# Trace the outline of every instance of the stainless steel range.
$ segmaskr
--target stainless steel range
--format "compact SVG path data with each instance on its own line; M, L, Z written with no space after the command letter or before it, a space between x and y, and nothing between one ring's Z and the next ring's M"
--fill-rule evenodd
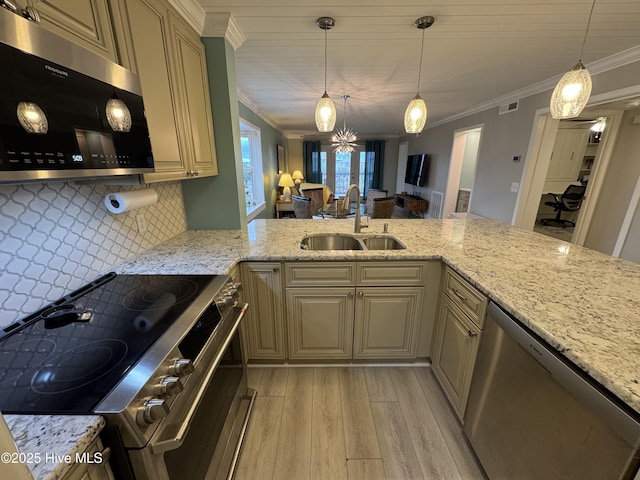
M101 414L106 418L105 439L112 449L112 466L119 477L141 479L228 478L233 472L255 394L247 389L245 364L238 329L247 307L238 300L238 284L233 284L228 276L190 275L118 275L111 273L68 295L23 320L4 329L0 342L0 411L8 413L55 414Z

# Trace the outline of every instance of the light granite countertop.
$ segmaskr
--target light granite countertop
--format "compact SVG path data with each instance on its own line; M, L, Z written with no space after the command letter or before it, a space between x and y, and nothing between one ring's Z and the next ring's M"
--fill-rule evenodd
M442 260L633 409L640 414L640 266L558 240L489 220L369 220L369 227L358 236L381 235L386 222L390 232L406 245L406 250L322 251L300 250L300 240L307 234L333 232L350 234L353 228L353 220L287 220L255 220L241 230L187 231L140 255L117 266L113 271L131 274L228 274L240 261L357 260ZM78 430L87 433L75 438L83 447L71 446L73 439L64 442L69 447L79 449L86 447L93 432L93 416L85 418ZM53 416L49 424L54 436L60 427ZM58 478L38 471L35 478ZM70 417L57 417L63 424ZM33 447L19 443L20 449Z
M13 437L19 452L29 454L24 457L33 477L37 480L41 479L54 480L62 478L75 462L76 454L81 454L93 441L105 425L103 417L96 415L75 415L71 416L51 415L3 415Z

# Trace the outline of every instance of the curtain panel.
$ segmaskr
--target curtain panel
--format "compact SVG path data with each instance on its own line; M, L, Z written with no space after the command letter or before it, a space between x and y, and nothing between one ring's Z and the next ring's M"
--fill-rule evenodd
M383 174L384 160L385 140L368 140L365 144L366 159L365 164L365 177L363 197L366 198L369 188L381 189L383 184Z
M303 174L306 182L311 183L322 183L321 158L320 160L321 148L321 141L303 141L303 167L304 171Z

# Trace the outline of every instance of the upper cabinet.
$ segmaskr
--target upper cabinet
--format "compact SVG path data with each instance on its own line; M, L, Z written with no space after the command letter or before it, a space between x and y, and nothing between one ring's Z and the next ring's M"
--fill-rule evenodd
M217 164L204 48L197 33L176 14L171 6L160 0L113 0L114 25L123 27L114 29L123 50L122 55L126 67L137 72L140 77L156 172L144 175L145 182L177 180L199 176L217 175Z
M27 0L27 4L35 8L41 17L41 26L57 34L115 62L120 62L117 50L112 24L108 0L75 0L71 2L67 0Z

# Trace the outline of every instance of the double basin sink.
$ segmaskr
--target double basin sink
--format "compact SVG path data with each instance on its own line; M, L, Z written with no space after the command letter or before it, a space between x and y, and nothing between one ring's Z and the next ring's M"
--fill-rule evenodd
M317 234L305 236L301 241L300 247L304 250L397 250L406 249L406 247L400 240L393 236L387 235L377 235L358 237L353 235L332 233L333 234Z

